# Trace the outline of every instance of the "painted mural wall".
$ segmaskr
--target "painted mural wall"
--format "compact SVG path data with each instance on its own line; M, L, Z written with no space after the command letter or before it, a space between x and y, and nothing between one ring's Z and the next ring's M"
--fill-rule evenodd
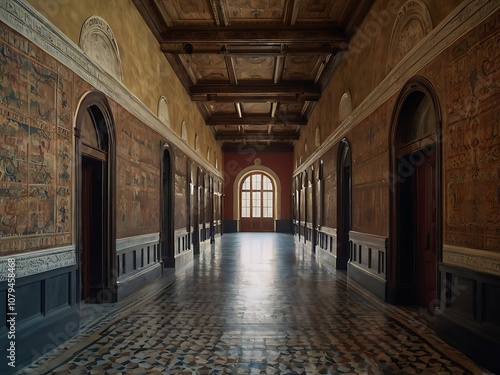
M0 255L4 255L72 244L72 217L73 145L72 114L74 109L73 94L73 75L70 71L33 45L0 23L0 74L2 78L0 85L0 236Z
M330 167L336 168L338 161L335 149L344 136L351 144L353 162L352 199L353 206L352 229L360 232L388 237L389 233L391 168L390 170L391 123L397 97L407 80L418 75L430 81L438 96L442 114L443 236L443 258L467 268L500 274L498 257L476 253L467 255L469 249L496 253L500 251L499 234L500 226L498 189L500 178L498 171L499 159L498 113L499 109L498 68L498 12L458 39L452 31L448 38L454 41L446 50L435 46L432 59L416 52L412 58L426 61L423 67L409 74L413 61L404 58L404 66L391 72L390 55L395 48L403 58L410 47L426 36L425 22L419 27L402 29L404 36L411 39L412 32L418 34L412 43L401 42L391 45L392 32L405 13L411 14L416 3L425 4L425 12L420 10L422 20L429 11L429 21L434 27L448 15L428 2L408 1L400 4L399 13L392 10L393 2L377 2L360 29L366 31L377 22L379 31L360 48L349 51L332 79L336 83L327 87L295 149L296 174L320 160L325 161L327 201L335 201L335 173ZM352 111L347 118L341 119L341 98L348 90L352 99ZM303 150L315 150L315 128L319 125L319 133L324 150L321 155L314 158ZM448 13L459 9L468 16L474 8L451 1L445 7ZM334 204L329 207L326 222L334 227L337 213ZM382 14L391 17L382 23Z

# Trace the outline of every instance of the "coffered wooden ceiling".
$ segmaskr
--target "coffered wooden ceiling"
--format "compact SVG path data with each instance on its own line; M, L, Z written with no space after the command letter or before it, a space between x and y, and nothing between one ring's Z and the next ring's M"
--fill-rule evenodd
M255 147L259 150L292 150L293 146L333 73L354 32L368 12L374 0L133 0L140 13L156 37L163 52L193 100L225 150Z

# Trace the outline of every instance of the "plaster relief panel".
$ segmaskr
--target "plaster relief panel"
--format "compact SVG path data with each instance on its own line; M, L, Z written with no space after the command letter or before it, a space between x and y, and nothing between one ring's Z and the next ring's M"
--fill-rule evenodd
M120 81L123 79L121 63L118 44L110 27L105 20L97 16L91 16L83 23L80 35L79 44L80 48L96 63L115 78Z
M170 123L170 117L167 99L163 96L161 96L158 105L158 117L163 124L170 128L171 124Z
M339 123L341 123L347 119L351 114L353 109L352 102L351 94L349 90L347 90L342 96L339 103Z
M387 72L391 71L406 54L424 38L433 28L430 14L425 4L419 0L410 0L405 3L400 10L397 15L393 28L390 41Z

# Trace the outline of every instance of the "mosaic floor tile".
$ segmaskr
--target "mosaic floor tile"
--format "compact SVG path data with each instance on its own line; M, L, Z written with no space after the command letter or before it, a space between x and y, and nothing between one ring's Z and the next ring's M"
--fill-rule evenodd
M435 336L429 324L415 324L429 319L416 309L403 309L377 301L346 283L345 276L320 266L310 254L296 247L293 237L279 234L239 234L224 234L219 245L205 250L191 266L174 273L175 283L152 289L129 303L94 309L92 313L86 312L81 335L28 367L25 373L70 374L313 374L480 374L482 369Z

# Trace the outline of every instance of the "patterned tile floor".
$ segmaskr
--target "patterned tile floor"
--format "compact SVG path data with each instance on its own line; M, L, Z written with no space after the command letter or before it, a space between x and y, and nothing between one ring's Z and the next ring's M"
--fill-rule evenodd
M433 318L418 309L403 309L382 303L347 284L343 275L321 267L309 253L296 247L292 236L281 234L259 234L239 233L223 235L220 245L205 250L193 265L175 273L173 283L160 280L154 288L127 306L119 306L113 311L106 311L94 323L86 321L82 334L25 369L24 374L307 374L481 374L483 370L467 358L440 340L428 326Z

